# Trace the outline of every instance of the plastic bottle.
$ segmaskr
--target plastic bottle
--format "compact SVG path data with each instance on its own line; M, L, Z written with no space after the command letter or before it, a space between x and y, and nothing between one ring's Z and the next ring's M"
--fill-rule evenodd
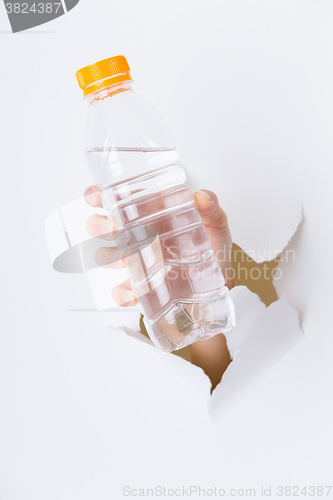
M86 154L91 173L97 186L102 192L103 207L110 212L108 218L114 221L120 230L136 229L136 238L140 229L142 234L147 234L147 228L153 229L158 236L151 243L142 246L129 260L129 271L132 287L139 299L139 305L148 334L157 347L168 352L185 347L198 340L203 340L230 329L235 323L234 307L207 233L197 209L194 205L194 198L186 183L186 174L179 160L173 139L167 126L161 117L150 104L133 90L130 69L124 56L116 56L86 67L77 72L77 79L89 104L85 138Z

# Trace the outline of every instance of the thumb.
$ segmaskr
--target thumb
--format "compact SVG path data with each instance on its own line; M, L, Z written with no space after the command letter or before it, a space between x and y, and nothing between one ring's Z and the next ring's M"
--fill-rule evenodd
M226 235L230 234L227 216L226 214L220 206L216 194L210 191L206 190L200 190L194 193L195 204L199 210L201 216L203 221L204 225L219 233L220 236Z

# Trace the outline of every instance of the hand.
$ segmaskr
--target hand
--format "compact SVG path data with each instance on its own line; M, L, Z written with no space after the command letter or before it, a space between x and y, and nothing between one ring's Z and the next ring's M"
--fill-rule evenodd
M228 222L227 215L219 205L218 197L213 192L206 190L201 190L194 193L195 203L199 211L211 242L211 248L215 253L226 282L226 286L230 289L234 286L233 279L233 272L231 256L232 248L232 240Z
M226 214L220 206L216 194L206 190L201 190L194 193L195 203L200 213L210 239L212 248L215 253L229 289L233 287L233 273L231 259L232 240ZM191 362L202 368L209 377L212 383L212 391L219 382L224 372L231 361L224 336L220 334L204 341L199 341L191 345ZM113 222L107 220L106 216L94 215L87 220L87 230L90 236L104 238L109 240L117 238L117 228ZM98 264L105 267L118 268L123 268L127 266L127 260L126 255L115 249L105 247L99 249L96 258ZM129 278L112 290L112 296L120 306L131 306L137 304L138 300L131 287ZM84 193L85 201L92 207L102 207L101 192L96 186L90 186Z
M215 253L229 289L233 287L231 256L232 240L228 224L227 216L219 204L217 197L213 192L205 190L194 192L195 203L199 211L211 241L212 249ZM93 237L98 237L110 240L117 238L117 228L113 222L107 220L106 216L94 215L87 220L87 231ZM100 248L96 256L96 260L99 265L104 267L117 269L127 267L127 262L126 255L115 249L106 248ZM137 304L138 300L131 287L129 278L112 290L112 296L120 306L132 306ZM95 186L90 186L84 193L85 201L92 207L97 207L102 208L101 195L101 191Z

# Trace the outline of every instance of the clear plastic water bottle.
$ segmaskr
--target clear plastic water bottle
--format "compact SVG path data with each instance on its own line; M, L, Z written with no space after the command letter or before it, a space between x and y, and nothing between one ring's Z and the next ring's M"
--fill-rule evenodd
M85 138L86 154L90 170L96 185L102 192L103 205L119 229L129 231L134 228L147 235L147 228L153 229L157 235L151 243L141 246L140 251L132 252L128 266L132 287L137 296L148 334L156 346L164 351L170 352L229 330L235 323L234 307L229 292L198 210L194 204L194 198L186 182L186 175L177 153L171 133L162 118L150 104L133 90L130 69L124 56L116 56L86 67L77 72L78 82L89 105Z

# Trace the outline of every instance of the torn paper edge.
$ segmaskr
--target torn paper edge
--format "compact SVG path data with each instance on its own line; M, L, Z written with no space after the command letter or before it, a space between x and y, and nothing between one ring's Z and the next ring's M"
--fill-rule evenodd
M284 250L288 245L293 237L303 219L303 207L300 203L299 211L295 214L295 218L294 223L291 227L290 234L282 244L276 249L271 248L271 245L268 245L263 251L251 249L245 249L245 244L241 245L235 241L233 242L236 244L243 250L243 252L256 262L257 264L261 264L265 262L269 262L273 260L284 251Z
M231 409L240 398L244 398L248 393L249 386L255 382L265 371L271 367L298 342L304 339L304 335L300 326L298 313L288 301L285 295L267 307L261 302L259 297L244 286L231 289L232 297L236 305L237 324L233 331L226 333L227 345L233 355L233 359L224 374L220 383L215 389L208 404L208 410L212 423Z

